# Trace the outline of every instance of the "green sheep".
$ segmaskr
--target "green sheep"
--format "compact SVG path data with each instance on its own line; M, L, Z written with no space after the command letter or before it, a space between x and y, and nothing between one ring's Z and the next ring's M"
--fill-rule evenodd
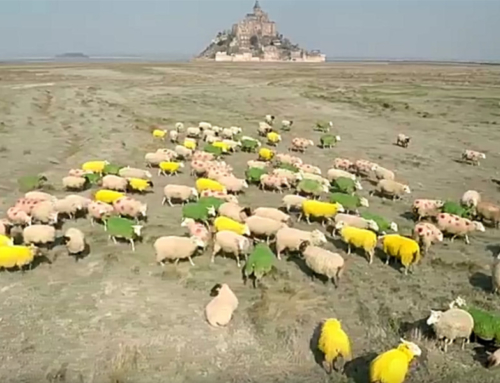
M48 179L43 175L27 175L29 176L24 176L19 178L18 180L18 184L20 191L25 192L31 191L33 190L40 189L44 186L45 186Z
M344 177L340 177L332 181L332 188L334 192L338 192L352 195L353 194L358 190L362 190L363 189L359 181L354 180L350 178Z
M267 170L266 169L258 168L250 168L246 170L245 175L246 179L249 184L260 184L260 179L262 175L267 174Z
M321 148L332 148L334 145L335 144L341 140L339 135L335 136L330 134L327 134L320 137L320 144Z
M100 174L96 173L88 173L83 176L85 178L86 178L88 183L92 186L99 185L97 184L101 181L102 177Z
M249 256L247 261L243 269L244 284L246 284L248 278L252 278L253 282L253 287L256 288L256 283L260 281L264 276L273 270L276 257L268 245L263 243L258 243L254 248L252 252Z
M279 163L276 167L276 168L288 170L294 173L298 173L299 172L299 168L291 164L285 163Z
M211 144L208 144L203 147L203 151L209 153L213 154L216 157L221 157L223 153L222 149Z
M199 198L198 203L203 205L207 207L208 208L213 207L217 212L219 208L219 207L226 202L225 200L215 197L203 197Z
M472 209L461 206L460 204L453 201L446 201L441 208L441 212L445 213L452 214L465 218L471 218L472 214Z
M358 213L358 207L369 207L368 199L355 195L351 195L343 193L331 193L328 200L332 203L338 203L342 205L347 211Z
M115 244L117 244L116 238L120 238L128 240L131 244L133 252L135 250L135 246L134 242L137 238L141 238L141 233L142 225L136 225L135 221L126 218L113 216L103 220L105 225L105 229L107 232L110 239L112 239Z
M473 331L475 336L485 341L493 341L494 339L495 344L500 345L500 316L478 308L467 305L464 299L458 297L450 304L450 308L454 308L456 306L466 311L472 316L474 323L474 327Z
M241 144L241 149L243 152L254 153L256 152L257 148L259 148L261 145L259 141L254 139L247 139L243 138L240 140Z
M208 221L210 217L214 217L216 214L216 209L212 206L208 206L198 202L194 203L188 203L182 207L182 219L190 218L198 222L202 222L208 226L209 226Z
M325 133L329 132L330 128L333 128L333 123L331 120L330 122L318 121L315 126L314 131L324 132Z
M327 192L328 192L328 187L317 181L309 179L302 179L297 185L296 189L299 194L303 194L315 197L319 197L322 193Z
M122 168L123 167L115 164L106 164L103 170L103 175L119 175L120 168L121 170Z
M390 222L384 218L378 215L367 212L363 212L359 215L363 218L367 220L374 220L379 228L379 233L384 235L390 230L395 231L393 232L398 232L398 227L396 223L394 222Z

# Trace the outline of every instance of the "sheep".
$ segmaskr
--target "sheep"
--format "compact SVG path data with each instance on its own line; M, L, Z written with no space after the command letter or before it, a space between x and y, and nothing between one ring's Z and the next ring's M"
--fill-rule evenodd
M239 203L237 197L233 195L227 194L227 192L216 191L210 190L204 190L200 193L200 197L215 197L219 199L223 200L226 202L231 202L237 204Z
M330 182L328 179L324 178L318 174L305 172L306 173L300 174L297 175L300 176L301 179L308 179L316 181L324 185L329 186L330 186Z
M463 350L471 335L474 327L474 321L472 316L466 311L462 309L453 308L444 312L431 310L431 314L427 320L427 325L432 326L436 334L438 341L444 340L443 352L447 352L447 348L448 344L452 344L455 339L462 338L462 350Z
M12 226L12 223L5 219L1 219L0 222L0 235L8 235Z
M152 178L152 174L148 171L136 168L133 168L128 166L123 168L122 168L118 171L118 175L121 177L125 178L129 178L150 179Z
M282 187L290 188L290 185L288 181L285 177L278 176L266 174L263 174L260 178L259 188L265 192L267 190L265 189L277 190L281 193L283 192Z
M282 120L282 129L285 130L290 129L293 124L293 120Z
M288 150L291 151L305 152L306 149L310 146L314 146L314 142L311 140L303 138L299 138L297 137L292 139L291 144L291 145Z
M93 173L92 172L80 169L70 169L68 172L68 176L77 177L83 177L87 174Z
M335 158L332 166L333 168L342 170L347 171L351 170L353 168L354 164L353 162L347 159L343 158Z
M329 181L333 181L339 178L348 178L354 180L356 180L356 175L355 175L344 170L335 168L332 168L327 171L327 178Z
M62 198L64 199L59 199L54 202L54 206L55 210L58 214L58 217L62 215L67 215L71 219L75 218L76 214L84 209L84 207L80 201L78 201L74 198Z
M165 129L154 129L152 133L153 137L157 138L161 138L159 139L164 140L166 136L167 132L167 130Z
M113 207L118 214L136 219L137 221L140 217L147 218L147 204L141 202L137 200L130 197L125 196L125 197L120 198L113 202Z
M180 200L183 204L192 198L197 199L199 195L198 191L194 188L188 186L182 185L170 184L165 186L163 190L164 193L164 197L162 201L163 206L167 201L170 206L173 206L172 200Z
M272 146L276 146L281 140L281 135L273 131L268 133L267 133L266 137L268 142L268 145Z
M179 132L184 130L184 124L181 122L177 122L175 125L175 130Z
M155 241L153 246L155 250L157 263L160 263L163 267L166 260L175 260L175 264L177 264L179 260L187 258L192 266L195 266L192 258L198 249L204 249L205 243L199 238L195 236L188 237L168 236L164 236L159 238Z
M247 168L256 168L265 169L268 165L268 163L263 161L251 160L250 159L247 163Z
M281 178L286 178L286 179L290 185L294 185L305 177L303 175L299 173L295 173L290 170L281 168L277 168L272 170L272 175L277 176ZM310 174L314 177L316 175Z
M465 150L462 152L461 159L464 161L479 166L480 164L480 160L482 159L486 159L486 155L484 153L472 150Z
M169 133L169 138L172 143L178 143L179 139L179 132L175 130L171 130Z
M492 269L492 281L493 293L496 294L500 289L500 255L499 253L493 262Z
M454 238L458 236L464 236L466 244L470 244L468 233L475 231L485 232L485 228L483 224L477 221L473 221L451 214L446 213L442 213L437 216L437 226L441 231L446 233L453 234L451 241L453 243Z
M115 211L112 205L99 201L91 201L88 206L88 211L91 225L94 226L94 221L99 220L101 221L115 213Z
M65 244L69 254L73 255L73 254L77 255L83 253L86 247L85 235L79 229L73 228L68 228L64 234Z
M334 217L334 221L336 225L342 222L346 226L356 227L360 229L373 230L374 232L378 232L379 228L377 224L374 220L370 220L357 216L343 213L339 213ZM334 226L332 234L335 238L335 232L336 230Z
M267 134L268 133L272 131L272 126L271 126L265 122L259 122L258 133L261 136L266 136Z
M378 183L375 190L370 191L369 194L372 195L376 192L382 195L386 195L392 197L392 201L393 200L401 198L403 194L410 194L411 192L409 186L395 181L386 179L381 179Z
M32 244L39 245L43 245L55 242L56 236L56 229L52 226L40 224L33 224L35 225L28 226L24 228L22 233L24 245L28 245Z
M230 128L223 128L220 135L222 138L233 139L233 138L235 134Z
M194 152L196 150L197 146L197 141L192 138L185 138L184 143L183 141L183 146L188 149Z
M322 173L321 169L320 168L313 165L307 164L300 164L302 165L298 165L299 170L300 170L305 173L310 173L318 175L321 175Z
M239 193L243 191L243 189L245 189L249 187L248 183L243 179L239 179L233 176L223 176L218 179L219 183L224 186L227 191L228 192L235 193Z
M195 151L191 159L193 162L196 161L200 161L207 162L215 160L215 156L214 154L202 151Z
M14 208L23 212L29 215L32 211L35 206L42 201L30 199L23 197L18 199L13 207Z
M76 205L79 205L81 208L81 210L87 210L88 206L92 200L86 197L80 195L74 194L70 195L68 195L63 199L70 201Z
M289 223L290 219L290 215L284 213L278 209L274 208L266 207L258 207L260 208L256 208L253 212L253 215L272 219L281 222L285 223Z
M195 236L201 239L205 244L205 246L207 245L210 239L210 234L206 226L203 224L197 222L193 219L189 218L185 218L181 223L181 227L187 227L187 228L189 232L190 236Z
M102 178L101 182L101 186L106 189L118 191L125 191L127 190L128 182L126 178L123 178L119 176L113 175L107 175Z
M487 368L491 368L496 367L500 365L500 349L498 349L494 352L489 354L487 361Z
M385 179L386 180L394 180L395 176L394 172L376 164L375 166L374 164L373 169L372 169L374 173L376 178L379 180Z
M53 201L57 198L51 195L51 194L39 191L31 191L26 193L25 192L24 198L31 199L39 202L46 201Z
M187 160L191 159L193 154L193 150L187 148L182 145L177 145L175 148L175 152L177 156L177 158ZM164 161L169 161L173 159L174 158L171 158Z
M158 166L160 162L165 161L169 161L171 160L173 156L169 153L161 152L149 152L151 153L146 153L145 157L144 157L147 168L148 167Z
M67 190L82 190L84 189L86 184L87 184L87 179L83 177L75 176L67 176L62 179L63 188Z
M246 220L245 223L248 227L252 235L258 237L265 237L268 244L271 237L275 235L278 230L284 227L287 227L287 225L281 222L277 221L273 219L253 215Z
M377 238L376 234L372 231L364 229L360 229L352 226L348 226L343 223L345 222L338 222L335 227L335 229L340 230L340 234L342 239L347 245L347 254L349 255L351 252L351 246L363 249L368 258L369 264L372 264L376 245L377 245Z
M478 203L476 207L476 213L477 217L481 219L490 221L493 226L497 228L500 227L500 206L495 204L483 201Z
M105 161L88 161L82 164L81 169L86 171L90 171L90 172L102 174L103 171L106 165L109 165L109 161L103 160Z
M180 169L184 168L184 164L181 162L170 162L172 161L166 162L163 161L159 163L158 168L158 176L163 175L167 176L172 175L176 175L179 171Z
M198 126L200 130L208 129L212 128L212 124L207 122L202 122L204 121L200 122L199 122Z
M317 246L321 246L327 243L327 240L324 234L320 231L316 229L311 232L288 227L280 228L276 233L276 253L278 260L281 260L281 253L286 250L291 251L298 251L300 244L304 241L309 241L312 245Z
M273 115L266 115L265 117L265 121L268 125L272 126L274 122L275 118L275 116Z
M94 195L94 200L106 203L111 204L118 199L124 197L125 195L124 193L105 189L102 189L97 191Z
M472 207L476 208L479 202L481 202L481 198L480 193L474 190L467 190L462 196L460 201L463 206L470 208Z
M443 233L433 224L426 222L421 222L416 224L413 230L413 239L419 243L422 248L424 254L428 254L430 246L435 242L443 242Z
M251 233L249 228L247 224L240 223L228 217L222 216L218 216L213 223L213 227L216 232L227 230L235 232L236 234L249 236Z
M224 145L228 146L231 152L235 152L238 148L242 146L242 145L241 141L236 141L229 139L225 139L221 141Z
M423 199L416 199L413 201L412 208L413 214L416 216L418 221L423 218L430 217L436 217L440 212L445 202L441 200Z
M251 217L251 212L250 208L244 208L237 204L229 202L225 202L219 206L218 210L218 214L232 219L233 220L240 223L245 223L245 221L250 215Z
M198 138L200 137L202 131L203 130L198 127L188 127L186 131L186 135L187 137Z
M41 223L54 224L58 223L58 213L55 208L54 202L50 201L42 201L35 206L32 211L31 215L33 220Z
M227 284L216 284L211 290L210 295L215 297L205 306L205 315L209 324L216 327L226 326L230 321L234 312L238 306L238 300L236 296L232 291Z
M354 164L353 169L355 169L358 176L363 176L367 177L370 176L373 169L377 164L370 161L364 160L357 160Z
M337 287L339 286L340 280L344 270L345 262L343 258L340 254L331 252L320 247L314 246L308 241L302 241L299 247L299 252L301 253L305 260L306 265L316 274L323 275L332 280L333 284Z
M220 231L215 234L214 239L213 250L211 258L211 262L214 263L216 255L220 253L221 251L226 254L231 254L235 256L237 262L237 266L241 268L240 258L240 254L243 254L246 261L248 258L248 253L250 249L250 240L247 238L232 231L226 230L224 231Z
M405 275L407 275L409 269L412 264L417 264L420 260L421 257L419 245L415 240L396 234L390 234L381 237L382 241L383 251L387 255L385 264L388 264L391 257L393 257L400 260L405 269Z
M277 154L276 155L276 159L279 163L284 164L290 164L296 166L303 164L303 161L299 157L290 155L291 154L283 153L279 153Z
M282 199L282 203L288 212L290 212L291 208L293 208L297 210L301 210L302 206L302 203L308 198L299 195L295 195L287 194L289 195L285 195Z
M310 220L310 216L322 219L322 223L324 227L324 220L329 220L333 218L337 213L341 213L345 211L342 205L337 203L330 203L321 201L311 200L305 200L302 205L302 211L298 219L299 222L303 215L305 216L307 223L311 224Z
M410 142L411 138L411 137L408 136L400 133L397 137L396 144L398 146L400 146L404 148L407 148Z

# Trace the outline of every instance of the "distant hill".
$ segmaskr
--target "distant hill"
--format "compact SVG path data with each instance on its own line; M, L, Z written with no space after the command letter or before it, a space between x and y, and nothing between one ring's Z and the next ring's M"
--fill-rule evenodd
M78 52L67 52L69 53L65 53L58 55L56 55L56 58L90 58L90 57L82 53Z

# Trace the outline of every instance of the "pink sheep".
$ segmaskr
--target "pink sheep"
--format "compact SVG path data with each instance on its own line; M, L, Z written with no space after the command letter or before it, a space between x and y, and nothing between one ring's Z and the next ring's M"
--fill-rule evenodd
M207 245L209 241L211 236L209 231L206 226L200 223L196 222L192 219L191 218L187 218L182 221L181 226L183 227L187 227L187 228L189 232L190 236L194 236L199 238L200 239Z
M353 168L357 171L357 175L364 176L370 176L372 172L374 169L378 164L375 163L370 161L364 160L357 160L354 165Z
M193 154L192 161L213 161L215 158L215 156L211 153L206 152L202 151L195 151Z
M434 224L426 222L421 222L416 224L413 230L413 239L419 243L423 249L423 254L428 254L429 249L431 245L435 242L443 242L443 234Z
M313 146L314 142L311 140L303 138L299 138L297 137L292 139L291 146L288 150L295 151L304 152L309 146Z
M451 240L453 243L453 239L458 236L464 236L466 244L470 244L468 233L475 231L479 231L484 232L486 227L480 222L474 221L451 214L446 213L442 213L437 216L437 226L441 231L446 233L453 234Z
M282 188L285 187L290 188L290 185L286 177L279 176L273 175L265 174L260 177L260 181L259 188L265 192L266 189L277 190L281 193L283 192Z
M290 164L296 166L300 165L304 162L299 157L293 156L289 154L279 153L275 155L275 157L278 162L284 164Z
M137 220L141 217L146 218L147 214L147 204L143 204L143 203L133 198L125 196L118 199L113 202L113 207L116 212L120 215L129 217L133 218Z
M303 164L298 166L298 168L302 171L306 173L310 173L314 174L321 175L322 173L320 168L309 164Z
M484 153L472 150L464 150L461 157L463 161L471 163L478 166L480 165L480 160L486 158L486 156Z
M444 205L444 201L439 200L427 199L415 199L413 203L412 208L413 213L417 216L417 220L428 217L436 217L440 212L440 208Z
M354 163L347 159L343 158L335 158L333 164L333 168L340 169L346 171L347 171L351 170L354 165Z
M33 209L37 204L41 202L41 201L29 198L22 197L15 202L14 208L21 210L27 214L30 215Z
M31 217L24 211L16 207L12 207L7 210L7 217L10 222L15 225L31 225Z
M112 205L103 202L97 201L91 201L88 205L87 209L89 214L90 222L93 227L95 221L102 221L106 217L110 216L114 213L114 209Z
M227 202L232 202L238 204L238 201L236 196L228 194L226 190L225 192L220 191L216 191L207 189L200 192L200 198L203 197L213 197L221 199Z

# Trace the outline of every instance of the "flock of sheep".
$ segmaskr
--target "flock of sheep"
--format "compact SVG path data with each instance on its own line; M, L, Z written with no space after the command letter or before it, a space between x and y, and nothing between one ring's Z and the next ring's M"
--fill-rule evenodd
M411 193L410 187L397 181L394 172L370 161L335 158L325 175L319 167L305 163L292 152L304 152L314 145L312 139L293 137L289 152L277 153L274 148L281 144L281 135L291 130L294 121L282 121L281 133L274 127L275 117L269 115L259 124L257 132L261 139L244 135L240 127L221 128L205 122L186 129L180 122L169 132L155 127L151 134L162 142L168 137L176 146L172 149L161 149L145 155L146 167L158 169L158 175L173 177L184 168L184 161L190 161L190 174L196 178L192 186L169 182L163 189L163 204L182 203L183 226L187 229L187 236L164 236L156 239L153 246L158 264L186 259L194 266L193 256L212 247L211 262L218 254L233 255L239 268L244 258L243 275L257 283L269 272L284 253L299 253L312 273L328 278L338 287L344 270L345 256L324 248L327 238L321 227L334 237L338 235L346 245L348 255L353 248L363 251L371 265L379 242L386 257L386 263L393 259L403 264L405 274L427 254L432 243L443 241L444 234L463 238L469 244L469 233L486 230L478 219L498 227L500 220L500 206L482 200L480 194L474 190L467 191L459 202L419 199L413 201L413 212L417 220L411 237L400 235L396 224L364 209L370 206L368 200L357 195L362 188L361 178L376 179L377 185L369 194L398 199ZM41 191L29 191L6 211L7 218L0 222L0 267L7 268L29 266L45 245L55 244L57 237L56 225L64 215L71 219L87 213L92 225L100 221L111 240L123 239L129 242L135 252L135 241L141 237L141 220L147 216L147 205L126 193L144 193L154 188L150 170L120 166L100 160L86 162L78 169L71 169L61 182L66 190L81 191L90 185L101 186L89 199L77 193L58 198ZM444 351L456 338L468 341L472 333L479 338L500 343L500 315L469 306L460 297L445 311L432 311L427 323L434 327L438 340L444 341ZM421 350L415 343L403 340L397 347L381 354L371 363L370 382L400 383L404 381L412 358L420 356ZM350 340L337 319L331 318L323 323L318 347L324 354L324 368L330 373L341 358L348 362L351 358ZM215 327L228 325L238 305L238 299L227 284L217 284L210 292L214 297L205 310L208 322ZM264 192L294 190L282 198L283 206L252 208L238 204L238 194L249 188L252 183ZM64 233L64 242L70 254L81 255L89 248L81 230L70 227ZM233 175L233 168L223 160L239 150L256 153L256 159L248 161L244 179ZM327 134L334 125L330 123L317 123L316 129L326 134L321 137L321 147L330 147L340 141L340 136ZM298 212L297 221L304 219L311 225L313 220L321 222L322 226L309 231L291 227L294 219L293 212ZM485 154L467 150L462 153L462 159L477 165ZM493 265L493 285L496 292L500 286L500 261ZM397 145L407 149L411 139L401 133L396 140ZM490 366L500 365L500 349L490 355ZM22 229L22 244L14 244L14 229ZM266 140L268 147L263 146L261 140Z

